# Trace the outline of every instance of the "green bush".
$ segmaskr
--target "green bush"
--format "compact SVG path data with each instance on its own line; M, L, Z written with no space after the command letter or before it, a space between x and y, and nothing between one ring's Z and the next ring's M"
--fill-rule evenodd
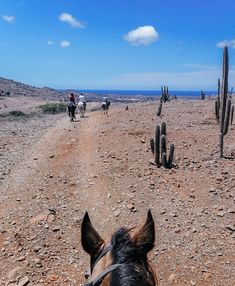
M67 105L63 103L47 103L43 105L38 106L42 109L43 112L48 113L55 114L59 113L64 112L67 110Z
M15 110L13 111L11 111L10 110L9 115L16 116L25 116L25 113L21 111Z

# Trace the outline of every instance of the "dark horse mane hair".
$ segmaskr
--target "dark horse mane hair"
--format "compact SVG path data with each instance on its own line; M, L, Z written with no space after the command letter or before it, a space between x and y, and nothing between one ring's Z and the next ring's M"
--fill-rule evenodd
M129 286L151 286L155 285L154 280L152 273L148 270L147 256L145 251L141 248L136 246L136 244L132 241L130 237L127 229L121 227L112 237L112 242L111 240L112 247L111 252L113 259L113 264L120 264L122 265L113 271L110 286L118 286L122 285Z

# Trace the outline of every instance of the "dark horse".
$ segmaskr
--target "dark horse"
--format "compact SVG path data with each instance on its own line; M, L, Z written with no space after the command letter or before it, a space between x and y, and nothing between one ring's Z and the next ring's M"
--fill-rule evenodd
M105 112L103 113L108 113L108 112L110 105L110 101L103 101L101 104L101 110Z
M85 286L155 286L159 285L157 277L147 257L148 252L154 248L155 234L154 220L150 211L148 211L147 220L141 228L130 228L132 229L121 228L112 235L111 242L106 243L92 225L87 211L83 219L81 230L81 240L83 248L90 256L90 270L91 274L89 283L85 284Z
M70 120L70 121L74 121L76 119L75 116L76 104L74 102L70 101L68 104L68 109Z

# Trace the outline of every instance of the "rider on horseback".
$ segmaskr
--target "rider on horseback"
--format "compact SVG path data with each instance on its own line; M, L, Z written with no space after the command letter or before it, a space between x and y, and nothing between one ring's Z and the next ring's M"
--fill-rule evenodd
M74 103L75 105L75 97L74 93L71 93L69 96L69 101Z
M82 92L79 97L79 102L83 103L84 108L86 111L86 100L84 95L83 94Z
M76 119L75 114L76 106L76 102L74 93L71 93L69 96L68 108L69 116L71 119L71 121L74 121Z
M108 97L104 96L106 97L103 97L101 104L101 112L102 110L104 114L107 114L110 106L110 99L109 101Z
M108 97L104 96L106 97L103 97L103 102L105 102L107 104L109 102Z

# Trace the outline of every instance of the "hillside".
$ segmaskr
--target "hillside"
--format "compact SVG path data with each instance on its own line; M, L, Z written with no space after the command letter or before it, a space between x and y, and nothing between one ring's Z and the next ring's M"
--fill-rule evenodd
M13 97L23 96L38 97L44 99L57 99L55 98L62 99L64 96L64 94L54 89L46 87L40 88L12 80L0 77L0 95L3 96L15 96Z
M20 82L15 81L13 80L0 77L0 96L13 97L19 97L21 96L32 97L45 100L67 100L68 94L72 92L77 95L79 94L78 90L67 89L60 92L60 91L47 87L40 88L36 87ZM112 102L118 102L131 103L135 102L144 101L154 100L156 98L149 96L128 96L113 94L106 94L110 98ZM85 93L87 101L92 102L101 102L104 95L91 92Z

